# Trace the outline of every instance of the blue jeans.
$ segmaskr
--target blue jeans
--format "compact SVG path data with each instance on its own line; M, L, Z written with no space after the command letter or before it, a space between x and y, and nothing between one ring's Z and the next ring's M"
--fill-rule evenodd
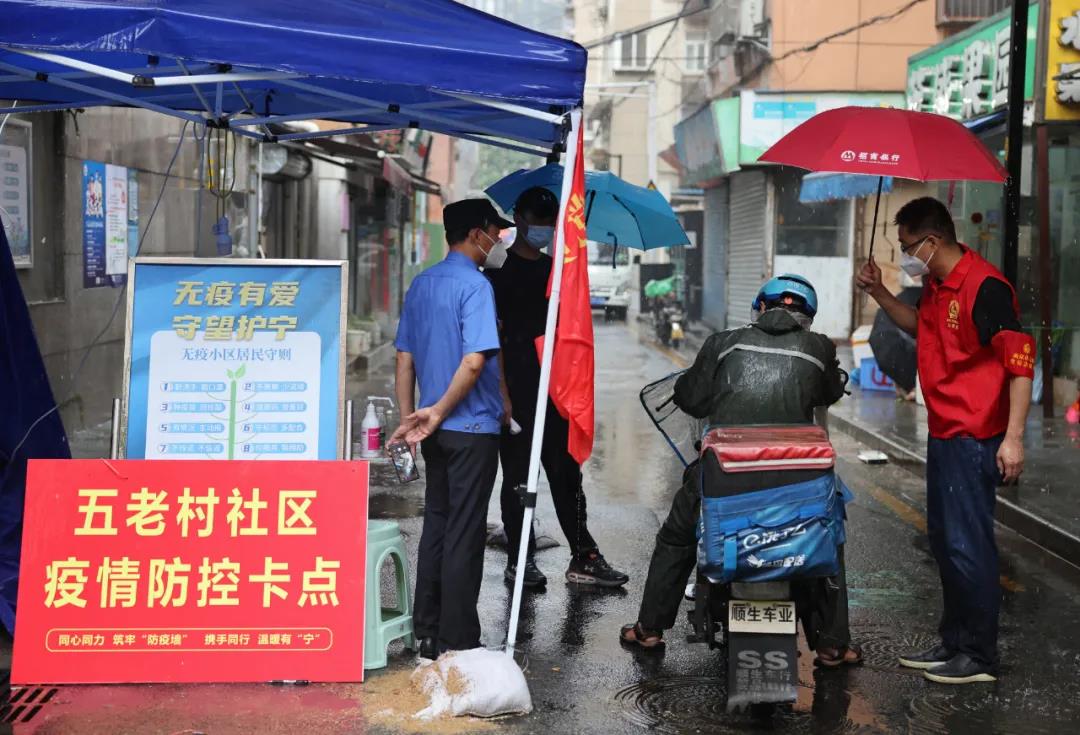
M978 662L996 667L998 662L997 643L1000 594L998 554L994 533L994 511L997 487L1002 479L995 461L1003 437L981 440L961 437L949 439L929 438L927 460L927 523L930 546L938 565L942 585L944 609L939 629L943 645L951 652L965 653Z

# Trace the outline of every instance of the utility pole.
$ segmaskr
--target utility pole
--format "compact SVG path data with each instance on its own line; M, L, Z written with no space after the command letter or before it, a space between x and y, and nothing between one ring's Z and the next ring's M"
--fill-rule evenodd
M649 80L648 85L648 94L647 147L649 184L655 187L659 185L658 180L658 158L656 129L657 121L657 86L655 80Z
M648 81L599 83L585 85L585 90L606 90L611 89L628 91L598 91L599 96L619 98L647 99L646 143L647 173L649 182L642 182L643 186L651 182L658 187L658 158L656 124L657 100L657 89L655 80ZM647 88L645 93L635 93L633 90L643 86Z
M1021 165L1023 144L1024 116L1024 94L1026 67L1029 0L1013 0L1009 68L1008 111L1008 126L1006 152L1006 166L1008 173L1004 197L1004 220L1002 270L1006 278L1013 286L1017 286L1018 270L1018 251Z

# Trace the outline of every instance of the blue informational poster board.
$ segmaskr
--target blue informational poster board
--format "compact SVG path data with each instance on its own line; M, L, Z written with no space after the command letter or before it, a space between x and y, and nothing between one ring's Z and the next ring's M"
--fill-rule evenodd
M83 287L88 288L107 286L119 287L124 284L127 276L128 258L136 254L138 239L138 209L136 200L133 209L131 200L133 183L137 199L137 182L134 172L124 167L84 160L82 168L83 244Z
M152 459L340 459L343 455L344 348L347 265L344 261L309 261L139 258L131 261L123 429L124 457Z

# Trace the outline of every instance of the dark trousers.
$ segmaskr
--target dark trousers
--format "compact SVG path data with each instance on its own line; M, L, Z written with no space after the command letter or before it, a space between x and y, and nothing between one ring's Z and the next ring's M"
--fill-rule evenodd
M423 442L422 453L425 460L426 484L424 522L419 548L414 609L414 629L417 637L436 638L439 651L472 649L480 645L480 627L477 606L483 571L487 508L497 471L498 436L493 434L474 434L440 430Z
M696 527L700 516L700 500L695 463L684 474L682 485L675 495L670 512L658 533L647 577L638 620L645 629L656 631L666 630L674 627L685 586L696 565L697 555ZM813 649L824 648L841 648L850 644L846 582L843 551L840 547L840 573L835 577L794 581L792 586L797 608L809 646Z
M939 630L943 645L952 652L961 652L984 664L996 666L998 661L997 644L1000 591L998 553L994 533L994 511L997 487L1001 479L996 463L996 455L1003 437L980 441L972 438L929 439L927 458L927 528L931 549L939 567L943 596L944 608Z
M505 429L501 437L500 454L503 476L500 499L503 525L507 535L509 560L515 564L520 542L524 509L514 488L527 482L539 376L523 370L515 370L514 361L508 356L505 367L513 406L513 416L524 430L515 436ZM547 477L557 518L574 556L583 556L598 549L587 527L587 511L580 467L567 450L569 425L549 399L541 455L541 463ZM535 552L535 540L530 528L529 557Z

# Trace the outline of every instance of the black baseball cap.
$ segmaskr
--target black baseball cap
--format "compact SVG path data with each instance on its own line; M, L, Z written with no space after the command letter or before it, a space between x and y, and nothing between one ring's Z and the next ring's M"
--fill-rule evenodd
M547 188L537 186L526 190L520 194L515 204L514 214L528 212L541 219L555 219L558 215L560 203L558 197Z
M443 210L443 223L446 230L451 231L470 230L474 228L485 228L490 225L496 225L502 229L513 227L514 223L502 217L489 200L477 198L463 200L449 204Z

